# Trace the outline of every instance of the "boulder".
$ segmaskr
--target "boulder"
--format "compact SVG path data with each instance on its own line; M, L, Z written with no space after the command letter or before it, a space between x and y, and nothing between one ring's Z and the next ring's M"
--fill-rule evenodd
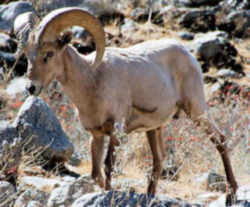
M230 42L226 37L226 34L223 32L210 32L212 33L208 33L205 35L201 35L196 38L191 44L190 50L194 52L194 53L197 57L200 62L201 60L203 72L207 72L208 71L210 66L214 66L218 69L223 68L227 68L244 75L243 69L240 63L237 62L236 59L238 52L236 48Z
M18 133L17 129L9 124L2 124L4 125L0 125L0 144L3 144L4 140L8 140L8 142L13 142L14 138L18 137Z
M25 44L27 42L30 31L32 30L34 26L39 20L37 16L34 12L26 12L19 15L15 18L13 27L13 31L18 40L23 42L21 43Z
M45 102L41 98L30 96L26 100L20 109L16 118L13 125L18 130L19 134L23 139L27 139L32 138L32 142L28 147L44 147L45 149L43 155L48 159L62 160L67 161L70 157L73 152L73 145L68 141L68 137L62 129L60 123L56 117L53 112Z
M20 109L16 119L13 123L0 129L0 139L1 143L5 143L3 142L12 143L15 137L19 137L25 145L25 149L32 150L32 149L36 150L40 148L44 151L42 154L45 159L51 161L67 161L71 156L73 152L73 145L68 141L68 137L64 132L58 120L55 116L53 112L48 106L41 98L30 96L26 100ZM18 148L19 152L22 149Z
M176 200L175 199L171 199L166 196L152 196L143 194L139 194L132 192L125 192L111 191L107 191L109 192L99 193L89 193L84 195L80 197L73 203L72 207L83 207L87 206L91 207L100 206L104 207L115 206L125 207L126 206L134 207L139 206L143 207L150 206L164 207L171 206L179 207L183 206L190 207L194 205L185 202ZM198 207L202 205L196 204L195 207L196 205Z
M204 10L194 10L190 11L183 15L181 19L180 20L180 25L192 32L203 32L214 31L216 28L216 20L215 11L211 9L212 10L206 10L202 9Z
M244 11L244 10L242 11L233 11L229 14L227 16L224 21L218 24L218 28L221 30L225 31L231 35L229 36L232 36L240 38L249 38L250 36L250 10Z
M26 1L19 1L17 2L13 2L6 5L0 5L0 29L3 30L10 32L13 27L14 21L17 16L22 13L32 11L34 12L34 8L33 8L31 3Z
M72 183L67 183L69 184L62 185L56 188L52 191L48 200L47 206L50 207L56 207L62 205L69 206L78 198L87 193L93 192L94 190L93 183L83 178L79 178L79 179Z

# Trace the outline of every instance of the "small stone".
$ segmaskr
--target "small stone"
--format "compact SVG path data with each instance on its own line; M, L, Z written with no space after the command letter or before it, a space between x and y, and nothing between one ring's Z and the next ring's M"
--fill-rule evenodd
M193 40L194 38L194 34L193 33L185 32L179 32L178 35L179 35L181 39L186 40Z
M223 176L213 172L210 172L208 176L207 187L208 190L213 191L217 191L226 192L227 187L226 182L225 176Z
M237 73L231 70L227 69L221 69L215 74L219 77L224 78L230 78L228 77L233 78L234 78L238 77Z

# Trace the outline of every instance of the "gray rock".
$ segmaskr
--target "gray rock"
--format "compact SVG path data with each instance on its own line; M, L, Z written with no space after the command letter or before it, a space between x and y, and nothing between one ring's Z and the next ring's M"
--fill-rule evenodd
M213 172L210 172L208 176L207 185L207 190L213 191L217 191L226 192L227 188L226 180L225 176L223 176Z
M9 201L13 200L10 198L14 195L15 191L14 186L9 183L5 181L0 181L0 204L5 204L0 206L3 207L9 207L11 206L11 202ZM3 203L7 202L6 203L6 204Z
M245 186L240 186L236 194L237 199L235 204L230 207L250 207L250 186L248 185L243 185ZM211 207L226 207L225 202L226 204L226 196L225 194L221 196L216 200L212 202L207 206Z
M72 207L101 207L118 206L123 207L127 206L134 207L139 206L144 207L148 206L167 207L173 206L178 207L190 207L194 205L190 204L189 204L185 202L174 200L176 199L171 199L166 196L161 196L159 195L155 197L152 196L148 196L144 194L137 194L132 192L128 192L108 191L110 192L100 193L94 193L86 194L79 198L73 203ZM202 205L196 204L196 205L197 207Z
M35 189L42 191L46 189L53 189L57 187L58 186L62 185L66 185L67 183L58 178L46 178L35 176L24 176L19 178L19 186L23 186L21 187L24 188L28 186L32 186Z
M216 16L216 24L219 30L225 31L233 37L243 38L247 38L250 37L249 31L250 27L250 1L248 0L225 0L217 7Z
M126 18L124 21L124 23L121 27L121 32L125 34L125 33L130 32L134 32L138 29L136 23L131 19Z
M193 40L194 38L194 34L193 33L185 32L179 32L178 34L181 39L186 40Z
M190 11L183 15L183 16L180 21L180 25L192 32L203 32L214 31L216 28L216 22L215 11L213 10L193 10L195 11Z
M236 78L240 76L235 72L229 69L221 69L215 74L219 77L224 78Z
M25 44L28 39L29 34L31 30L32 30L34 26L39 20L37 16L34 12L26 12L19 15L15 18L13 27L13 31L16 36L18 40L22 41L22 44Z
M70 185L68 184L57 188L52 191L48 200L47 206L50 207L56 207L62 205L70 206L68 205L70 205L72 201L72 196L71 198L72 193L71 192Z
M22 13L30 11L34 11L33 7L32 7L31 3L30 3L26 1L17 1L19 2L8 3L10 4L0 6L0 29L3 30L10 32L13 26L14 21L17 16Z
M17 129L9 124L10 125L0 125L0 145L4 140L8 140L8 142L12 142L16 136L17 137L18 137L18 133Z
M0 33L0 51L14 53L16 51L17 47L17 42L14 40L8 35L4 33Z
M84 179L86 178L82 177L77 180L71 183L70 183L63 185L60 186L56 188L52 191L50 196L48 200L47 206L50 207L56 207L62 205L69 206L78 198L87 193L93 192L94 190L93 184L92 181L87 181L90 179Z
M204 65L202 65L203 72L206 72L210 66L213 66L217 68L228 68L237 72L242 73L242 68L241 64L236 62L236 57L238 53L237 49L231 44L229 40L225 37L224 32L213 32L209 33L205 34L207 35L202 35L199 37L193 42L191 47L194 53L200 61L204 63Z
M62 129L60 124L58 120L55 116L53 112L48 106L41 98L30 96L26 100L20 109L16 119L13 123L8 126L0 127L0 153L3 148L1 147L2 143L7 142L12 148L15 138L20 136L22 141L22 145L15 148L10 151L14 155L9 155L10 158L15 158L13 164L9 163L10 167L15 166L19 163L20 159L20 153L23 147L23 144L25 144L25 149L29 149L29 150L42 148L40 149L43 150L43 156L46 160L67 161L71 156L73 152L73 146L68 140L67 136ZM2 153L5 158L7 156L3 153Z
M41 191L34 189L26 189L16 200L14 206L15 207L27 207L27 205L31 202L37 202L41 204L41 206L46 206L46 203L48 198L48 194L42 191Z
M29 146L25 146L28 148L31 147L35 148L42 147L45 147L43 155L46 159L50 159L61 160L65 161L69 159L73 152L73 145L68 141L68 137L64 132L58 120L55 116L53 112L45 102L41 98L30 96L26 100L20 109L16 118L13 125L18 131L19 135L25 140L32 138L32 141Z
M226 32L228 32L233 36L235 36L241 38L249 38L250 36L250 10L246 11L242 11L232 12L228 15L225 24L224 22L224 26L228 26L228 28L232 28Z

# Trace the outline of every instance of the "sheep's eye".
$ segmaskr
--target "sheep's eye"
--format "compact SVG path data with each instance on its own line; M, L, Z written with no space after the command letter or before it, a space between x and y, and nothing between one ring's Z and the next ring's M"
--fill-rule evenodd
M46 53L43 59L43 62L46 63L48 62L49 58L53 57L54 53L51 51L50 51Z

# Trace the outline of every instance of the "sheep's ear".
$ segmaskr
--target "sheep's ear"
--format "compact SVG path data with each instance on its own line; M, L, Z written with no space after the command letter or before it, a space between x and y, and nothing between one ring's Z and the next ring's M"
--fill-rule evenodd
M72 32L70 31L68 31L64 33L63 34L57 41L59 47L61 48L65 45L71 42L72 36Z

